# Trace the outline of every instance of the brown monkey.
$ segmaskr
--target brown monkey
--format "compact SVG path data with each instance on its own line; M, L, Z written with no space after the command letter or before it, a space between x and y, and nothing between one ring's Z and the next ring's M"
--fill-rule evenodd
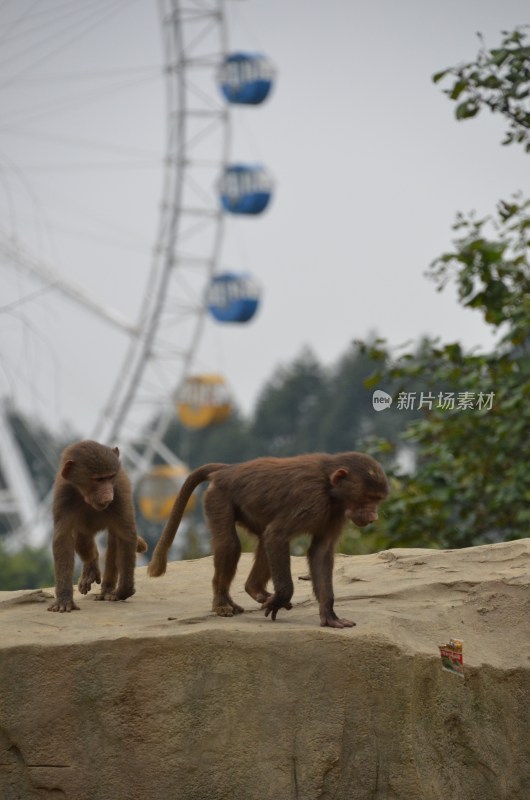
M101 591L96 600L124 600L135 593L134 584L135 553L147 550L147 543L137 535L135 515L129 478L120 463L118 447L112 449L94 441L86 440L69 446L63 451L54 489L53 511L54 523L53 549L56 581L56 600L47 610L65 612L79 609L73 599L73 587L74 553L78 553L84 565L77 587L82 594L88 594L93 583L101 584ZM99 566L99 556L94 536L104 529L109 530L104 574L102 582Z
M290 566L289 539L305 532L312 535L308 558L314 591L319 604L320 625L338 628L352 627L355 623L335 615L332 576L335 546L347 518L362 527L378 519L377 505L389 494L388 479L379 463L365 453L350 452L336 455L314 454L285 458L261 458L235 465L208 464L193 471L183 485L147 570L151 576L159 576L166 571L167 556L191 493L202 482L210 480L203 502L212 538L214 560L213 609L219 616L231 616L244 610L230 598L229 589L237 568L241 547L235 525L239 523L258 537L254 564L245 585L246 592L256 600L274 621L280 608L290 609L293 587ZM268 592L265 587L272 577L274 595Z

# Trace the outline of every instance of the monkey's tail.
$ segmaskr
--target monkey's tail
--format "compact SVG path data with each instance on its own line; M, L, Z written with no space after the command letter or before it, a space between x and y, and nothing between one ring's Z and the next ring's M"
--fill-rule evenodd
M208 480L216 472L229 466L221 463L211 463L198 468L189 474L183 484L177 497L163 531L154 551L147 570L150 577L157 577L165 573L167 566L167 556L179 526L187 504L195 488L202 483Z

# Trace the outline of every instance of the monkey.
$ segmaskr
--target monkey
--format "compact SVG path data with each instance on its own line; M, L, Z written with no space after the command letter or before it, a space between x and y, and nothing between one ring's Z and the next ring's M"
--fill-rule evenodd
M236 522L258 537L253 565L245 585L246 592L262 606L266 616L274 621L280 609L290 610L294 589L290 567L289 539L304 533L312 535L307 555L313 588L319 607L320 625L335 628L351 627L356 624L335 614L332 578L335 547L347 518L362 528L378 519L378 504L389 495L389 482L381 465L369 455L355 451L333 455L321 453L284 458L263 457L233 465L215 463L203 465L189 474L176 500L148 567L148 574L156 578L166 571L168 554L189 498L196 487L206 481L210 482L204 496L204 509L211 535L214 560L213 609L219 616L232 616L245 610L231 599L229 591L241 553L241 545L236 529ZM271 578L274 592L270 594L265 587Z
M91 589L92 583L101 584L101 591L95 600L124 600L135 593L134 580L135 554L147 551L147 544L137 533L130 481L120 462L118 447L111 448L89 439L68 446L63 452L54 485L53 508L54 529L53 550L56 584L55 588L56 600L49 606L48 611L69 612L80 609L73 599L73 576L75 551L80 556L83 566L78 585L81 594L86 595ZM99 567L99 556L94 536L105 528L108 532L108 538L104 573L102 579Z

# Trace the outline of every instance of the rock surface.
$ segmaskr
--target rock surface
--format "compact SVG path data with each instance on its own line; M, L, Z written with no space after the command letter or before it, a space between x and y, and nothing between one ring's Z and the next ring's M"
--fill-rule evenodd
M233 597L247 612L229 620L210 613L212 558L171 564L165 577L153 579L137 568L137 594L125 603L95 603L90 596L76 598L82 611L57 615L46 611L50 592L0 592L0 797L4 800L183 800L448 800L528 800L530 793L530 541L526 540L454 551L398 549L368 556L336 558L335 577L336 612L357 621L355 629L321 629L310 583L296 581L293 611L281 611L273 624L242 590L252 557L243 555L234 584ZM453 638L464 639L465 678L442 671L438 646ZM306 573L305 559L292 558L295 578Z

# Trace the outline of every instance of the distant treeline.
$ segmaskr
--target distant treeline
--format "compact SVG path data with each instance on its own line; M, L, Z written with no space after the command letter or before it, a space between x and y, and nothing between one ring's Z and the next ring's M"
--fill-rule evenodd
M393 408L380 412L375 411L372 404L373 389L366 386L365 381L376 369L377 365L361 346L352 344L348 351L331 367L323 367L310 349L306 349L290 363L279 367L264 385L251 415L247 418L235 409L229 420L222 424L199 430L187 430L176 418L166 435L166 444L192 468L208 462L238 462L261 456L283 457L308 452L334 452L367 449L372 438L377 437L395 441L408 422L413 417L413 413ZM391 393L391 386L377 387Z

